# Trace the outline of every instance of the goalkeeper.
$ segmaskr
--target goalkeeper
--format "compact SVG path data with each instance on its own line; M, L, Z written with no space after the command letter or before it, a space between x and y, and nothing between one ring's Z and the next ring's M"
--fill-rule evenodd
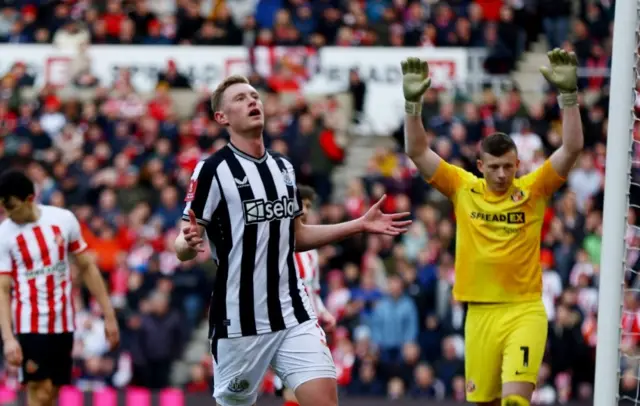
M421 97L430 85L428 64L414 57L402 62L403 89L405 100L405 150L425 179L453 202L457 224L454 296L456 300L467 304L468 311L465 326L465 364L467 401L485 406L529 406L545 348L548 327L546 313L541 299L542 279L540 264L540 239L543 216L548 199L562 185L583 147L583 133L577 98L577 62L575 54L556 49L548 53L550 67L540 68L544 77L559 90L558 102L563 112L563 143L539 169L519 178L515 178L519 163L515 144L507 134L494 133L482 140L477 165L484 178L479 178L442 160L431 148L421 120Z

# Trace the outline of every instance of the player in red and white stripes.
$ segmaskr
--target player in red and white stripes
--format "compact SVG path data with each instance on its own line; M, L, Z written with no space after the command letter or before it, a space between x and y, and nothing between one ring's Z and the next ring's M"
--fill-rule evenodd
M326 308L320 295L320 275L319 268L318 251L315 249L310 251L294 252L295 266L299 276L303 283L312 304L315 313L324 330L328 332L334 330L336 323L336 319ZM303 206L303 214L301 218L304 223L307 223L308 214L311 209L316 197L315 192L311 187L299 184L298 189ZM285 401L285 406L290 406L299 405L293 391L287 388L283 388L283 397Z
M27 406L48 406L54 404L60 386L71 383L73 332L75 328L71 273L69 263L72 255L88 288L101 306L105 319L105 334L112 347L118 346L119 330L114 310L101 275L93 259L86 251L87 245L82 238L79 224L73 213L65 209L37 204L34 200L34 183L23 172L10 171L0 175L0 204L8 217L0 225L0 325L5 357L9 363L22 368L22 381L27 384Z
M335 327L336 321L332 314L326 308L320 295L320 276L319 267L318 250L314 249L309 251L301 252L295 252L294 256L296 269L300 278L301 279L310 298L315 312L325 331L330 331ZM315 200L315 192L311 187L300 184L298 188L303 206L303 214L301 218L306 224L309 211L310 211Z

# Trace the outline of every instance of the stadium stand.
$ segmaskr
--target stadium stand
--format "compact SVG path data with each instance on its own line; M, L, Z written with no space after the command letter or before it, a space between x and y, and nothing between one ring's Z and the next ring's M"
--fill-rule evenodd
M547 211L543 231L544 300L550 323L548 349L534 398L540 405L590 397L593 385L608 96L607 77L611 51L612 2L593 0L506 1L314 0L91 1L0 0L0 44L50 44L73 55L69 86L61 88L46 83L21 60L11 61L0 82L0 168L21 167L35 180L41 202L75 209L85 236L110 287L123 329L123 344L117 353L108 353L99 313L82 289L77 291L76 384L81 389L136 386L159 389L175 385L190 393L211 393L211 361L207 351L205 311L215 270L206 251L195 260L180 264L171 250L186 184L198 159L226 144L227 134L213 122L207 94L171 61L156 76L151 90L137 90L127 69L118 70L115 83L104 83L86 50L89 45L138 45L141 53L153 46L295 46L483 48L486 74L511 74L524 54L541 42L576 50L583 70L581 86L586 152ZM418 176L402 152L402 127L354 154L352 124L362 122L368 80L353 72L347 93L305 100L299 92L302 79L285 67L269 76L253 73L250 80L264 94L267 119L265 138L269 147L293 158L301 182L313 185L321 197L315 216L325 223L359 216L384 193L389 195L386 210L410 210L417 220L408 234L399 239L365 236L321 249L324 299L340 325L330 339L342 392L348 396L413 397L425 399L464 399L463 342L464 308L451 299L455 224L449 204ZM434 149L449 161L474 171L478 140L491 131L509 132L517 143L525 173L537 167L560 141L559 111L552 91L531 104L515 88L499 92L489 85L476 94L435 88L424 95L424 123L434 137ZM624 331L640 333L640 312L623 320ZM0 383L16 386L16 371L4 367ZM399 297L408 302L401 314L386 304ZM640 308L637 295L625 297L625 311ZM634 374L622 381L622 390L636 392ZM624 347L624 351L638 352L638 333ZM628 262L640 270L640 259L632 252ZM263 391L273 393L273 383L267 378ZM387 328L401 322L403 329Z

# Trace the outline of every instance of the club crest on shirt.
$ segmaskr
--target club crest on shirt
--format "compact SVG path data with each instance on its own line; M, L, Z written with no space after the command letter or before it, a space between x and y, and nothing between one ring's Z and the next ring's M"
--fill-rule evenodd
M511 196L511 200L514 202L519 202L524 199L524 192L520 189L516 189Z
M466 386L466 391L467 393L471 393L474 392L476 388L475 384L472 380L468 380Z
M198 182L197 179L191 179L189 183L188 189L185 198L185 202L190 202L194 200Z
M39 366L32 360L28 360L26 363L25 368L26 372L30 374L32 374L36 372L38 370Z
M288 186L293 186L293 181L288 171L286 170L282 170L283 180L284 178L284 183Z

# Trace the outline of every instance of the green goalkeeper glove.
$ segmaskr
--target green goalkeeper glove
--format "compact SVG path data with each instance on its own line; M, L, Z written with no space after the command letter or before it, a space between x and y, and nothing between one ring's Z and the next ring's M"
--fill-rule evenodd
M427 61L422 61L418 58L411 57L401 62L403 78L403 92L405 100L405 111L411 115L420 115L422 105L421 101L422 97L431 84L431 80L429 77L429 69Z
M562 107L567 107L577 105L577 70L578 62L575 52L569 52L557 48L547 53L550 63L550 67L544 66L539 69L546 80L557 88L560 93L559 101Z

